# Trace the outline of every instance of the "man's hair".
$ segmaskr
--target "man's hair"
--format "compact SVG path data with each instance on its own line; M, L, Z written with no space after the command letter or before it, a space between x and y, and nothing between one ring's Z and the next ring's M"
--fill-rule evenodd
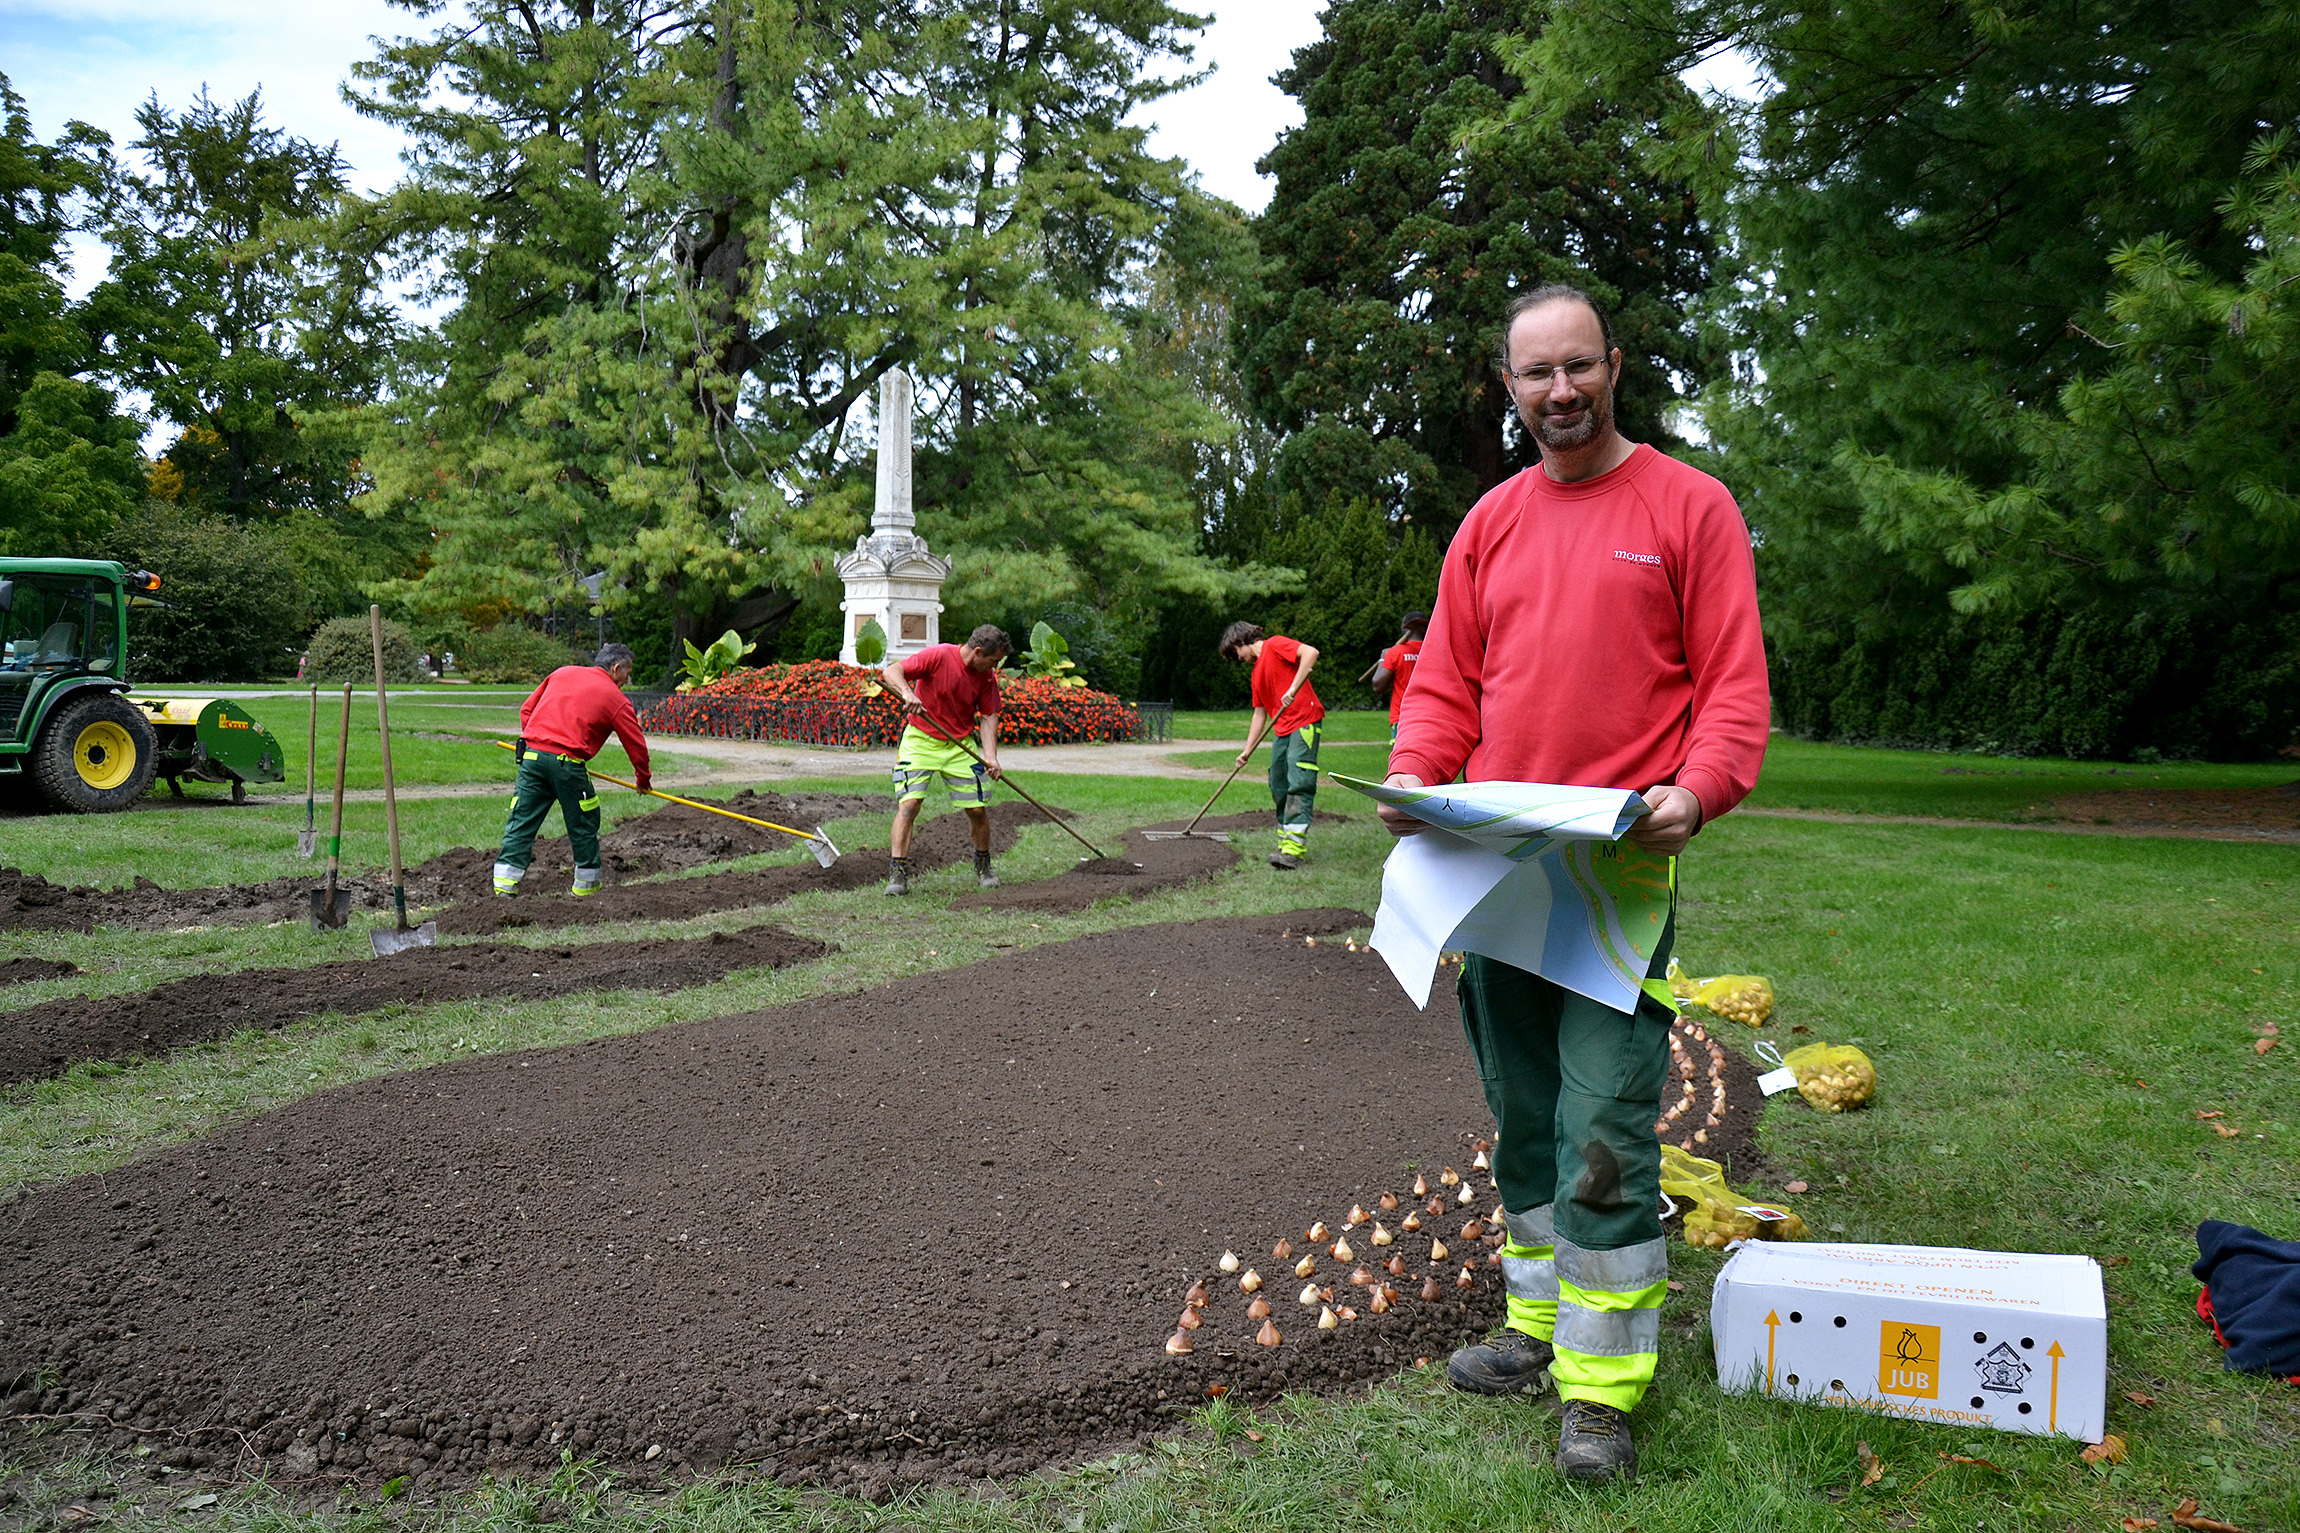
M603 644L595 654L593 664L600 669L610 669L620 664L634 664L635 658L632 649L626 645L618 642Z
M1012 643L1010 637L1003 629L991 624L982 624L971 632L964 644L980 653L1004 656L1012 653Z
M1605 353L1609 356L1618 344L1608 313L1593 295L1578 286L1566 283L1547 283L1518 294L1508 306L1495 342L1496 367L1506 372L1510 366L1508 348L1509 338L1517 319L1536 309L1557 301L1573 301L1585 305L1596 318L1600 327Z
M1225 629L1217 645L1217 653L1226 658L1234 658L1237 650L1244 646L1260 641L1266 637L1265 629L1251 622L1239 621L1231 624Z
M1417 632L1426 631L1430 615L1423 611L1416 610L1405 613L1401 622L1402 631Z

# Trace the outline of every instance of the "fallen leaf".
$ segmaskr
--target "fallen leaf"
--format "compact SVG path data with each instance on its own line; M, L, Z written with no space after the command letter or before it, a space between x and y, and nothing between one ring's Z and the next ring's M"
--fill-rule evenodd
M1941 1452L1936 1455L1941 1459L1948 1462L1968 1464L1985 1467L2001 1474L2010 1474L2005 1469L1982 1457Z
M1682 1292L1684 1289L1684 1284L1676 1280L1667 1280L1667 1287L1669 1292Z
M56 1514L56 1520L62 1526L68 1528L80 1526L104 1520L102 1515L83 1505L71 1504L60 1509Z
M2193 1530L2197 1533L2242 1533L2234 1525L2221 1521L2196 1515L2198 1503L2195 1497L2186 1497L2173 1512L2170 1519L2176 1526Z
M2122 1521L2123 1533L2145 1533L2145 1530L2153 1529L2159 1526L2157 1519L2147 1518L2126 1517Z
M2225 1114L2223 1110L2197 1110L2194 1115L2198 1120L2210 1120L2223 1118Z
M2132 1259L2128 1256L2114 1256L2110 1257L2098 1258L2100 1264L2105 1268L2127 1265Z
M2141 1391L2129 1391L2123 1396L2129 1401L2138 1406L2145 1407L2151 1406L2155 1403L2153 1397Z
M1792 1025L1790 1030L1792 1034L1806 1034L1812 1030L1807 1026L1802 1024Z
M1249 1441L1256 1443L1260 1443L1266 1440L1265 1435L1252 1429L1248 1429L1245 1434Z
M180 1511L200 1510L215 1505L220 1499L219 1495L211 1492L191 1495L176 1503L176 1509Z
M1784 1191L1790 1194L1801 1194L1810 1190L1809 1184L1802 1180L1793 1180L1785 1184Z
M1866 1441L1857 1443L1857 1455L1863 1467L1862 1483L1864 1487L1875 1485L1884 1475L1885 1469L1883 1461Z
M1228 1386L1220 1384L1209 1385L1206 1391L1208 1397L1218 1399L1222 1398L1228 1394Z
M2274 1037L2262 1037L2256 1041L2253 1047L2256 1055L2264 1055L2276 1046L2278 1040Z
M2127 1454L2127 1444L2123 1438L2115 1434L2106 1434L2099 1443L2088 1446L2080 1454L2081 1459L2088 1464L2115 1464L2123 1461Z
M2136 1078L2135 1081L2136 1086L2141 1089L2151 1089L2148 1082L2143 1079Z
M2215 1122L2211 1126L2218 1136L2225 1139L2230 1138L2240 1137L2240 1131L2230 1127L2223 1123Z

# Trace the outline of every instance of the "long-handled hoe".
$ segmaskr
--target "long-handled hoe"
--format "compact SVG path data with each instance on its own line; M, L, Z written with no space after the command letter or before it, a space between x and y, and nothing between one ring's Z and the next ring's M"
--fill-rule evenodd
M343 689L341 726L338 761L335 776L332 815L324 888L310 891L310 914L314 930L344 927L349 912L350 890L338 886L345 779L351 723L352 685L346 682Z
M371 947L376 956L390 956L410 948L434 946L437 933L437 921L429 921L411 929L408 924L390 743L380 607L371 604L371 631L375 667L379 731L396 927L393 931L370 930Z
M740 814L711 804L661 792L653 789L640 790L634 782L593 770L591 775L644 794L795 837L805 842L818 864L827 869L835 864L841 854L820 825L812 833L791 827ZM507 750L517 750L510 742L497 740L496 745Z
M1004 773L998 780L1021 796L1050 821L1084 846L1097 860L1109 860L1103 853L1014 780L1010 773ZM987 764L964 738L950 740L978 764L987 768Z
M1141 832L1146 840L1167 840L1195 837L1227 842L1230 836L1224 831L1202 832L1196 828L1220 797L1234 781L1245 762L1259 745L1273 719L1266 718L1263 725L1225 778L1185 828L1180 831L1166 831L1154 830Z

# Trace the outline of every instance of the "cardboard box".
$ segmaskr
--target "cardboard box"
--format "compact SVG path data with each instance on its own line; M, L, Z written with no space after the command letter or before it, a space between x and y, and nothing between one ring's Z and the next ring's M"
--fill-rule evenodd
M1942 1423L2098 1441L2105 1428L2106 1318L2100 1267L2089 1257L1905 1246L1752 1242L1737 1249L1716 1280L1711 1313L1717 1366L1723 1388Z

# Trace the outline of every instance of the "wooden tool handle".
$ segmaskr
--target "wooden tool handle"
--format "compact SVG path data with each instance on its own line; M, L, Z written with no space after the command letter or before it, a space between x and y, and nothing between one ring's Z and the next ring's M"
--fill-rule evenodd
M395 889L402 884L400 846L389 732L382 627L380 605L370 605L371 629L377 697L378 721L391 874Z

